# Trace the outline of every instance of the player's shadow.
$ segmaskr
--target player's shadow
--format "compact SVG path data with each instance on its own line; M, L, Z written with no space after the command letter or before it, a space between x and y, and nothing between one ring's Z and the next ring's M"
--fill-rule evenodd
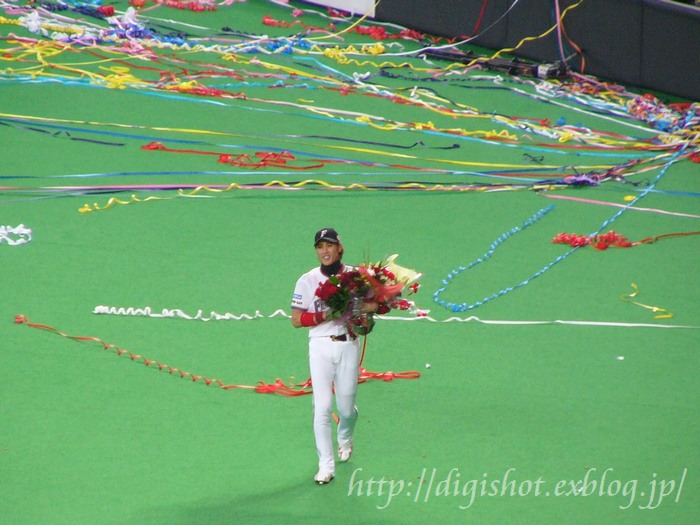
M304 523L313 524L336 523L339 516L343 516L342 523L346 525L371 523L382 525L399 525L402 521L398 515L392 519L382 512L376 509L377 499L348 494L347 480L337 478L329 485L318 486L312 480L296 476L288 485L266 492L241 495L231 494L230 499L208 500L197 502L188 502L182 505L156 506L141 510L138 515L127 517L116 522L122 525L217 525L254 524L259 525L287 523Z

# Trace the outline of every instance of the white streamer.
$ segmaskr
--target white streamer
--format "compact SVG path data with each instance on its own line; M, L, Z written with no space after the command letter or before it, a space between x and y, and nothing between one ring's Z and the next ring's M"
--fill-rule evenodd
M553 324L583 326L631 327L634 328L673 328L700 329L700 326L676 325L670 325L646 323L605 322L595 321L557 320L531 321L505 320L483 320L475 316L471 316L466 318L453 317L443 320L437 320L431 317L423 317L409 318L380 316L381 319L411 321L424 319L430 322L442 323L455 322L475 322L490 325L508 325L512 326L531 325L549 325Z
M383 321L419 321L435 323L446 323L455 322L462 323L475 322L488 325L504 325L515 326L538 325L554 325L593 326L634 328L700 329L700 326L672 325L644 323L609 322L593 321L561 320L526 321L512 320L483 320L475 316L470 316L466 318L453 317L443 320L438 320L430 316L402 317L381 315L376 318ZM213 320L249 320L279 317L288 318L292 317L280 308L269 315L264 315L257 309L253 315L243 313L238 315L231 313L220 314L213 311L205 317L202 310L198 310L195 316L191 316L178 309L163 309L159 312L154 312L151 307L138 308L126 307L97 306L93 311L94 314L107 315L136 316L144 316L156 318L178 318L190 320L199 320L207 322Z
M208 316L204 316L202 310L198 310L195 316L191 316L185 313L180 309L169 309L165 308L159 312L154 312L151 307L137 308L129 307L125 308L121 307L114 307L99 305L93 310L93 314L110 315L135 316L144 316L156 318L180 318L190 320L199 320L203 321L220 320L251 320L264 317L258 310L252 316L247 314L236 315L231 313L220 314L214 311L210 312ZM279 310L269 317L273 317L283 311Z
M32 230L25 227L22 223L16 227L6 226L0 226L0 243L6 241L11 246L21 245L29 242L32 238ZM9 235L15 235L20 237L18 238L13 238Z

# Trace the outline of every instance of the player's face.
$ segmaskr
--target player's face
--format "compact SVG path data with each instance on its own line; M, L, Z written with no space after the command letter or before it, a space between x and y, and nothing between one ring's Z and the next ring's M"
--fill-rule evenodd
M331 243L326 241L320 241L315 247L318 259L321 264L325 266L329 266L339 260L342 252L342 248L340 244Z

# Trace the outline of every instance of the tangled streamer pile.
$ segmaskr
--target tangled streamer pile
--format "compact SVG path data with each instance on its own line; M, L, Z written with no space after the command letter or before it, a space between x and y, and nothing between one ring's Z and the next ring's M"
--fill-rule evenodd
M201 128L116 119L70 119L47 115L0 113L0 123L12 133L28 133L46 140L68 140L138 156L158 157L177 166L172 157L188 156L193 171L63 173L46 176L67 179L167 176L197 177L193 184L42 186L40 198L133 191L177 191L177 195L110 197L106 204L86 204L78 210L84 215L125 205L152 203L186 197L211 197L235 190L422 191L493 191L587 189L610 183L633 186L642 198L656 185L640 178L658 169L657 181L676 161L696 161L700 152L700 105L696 102L669 104L652 95L639 95L579 73L547 80L526 75L521 68L509 73L486 71L487 61L558 30L559 44L563 45L562 21L581 1L555 13L556 24L537 37L527 37L514 48L443 65L429 51L450 49L454 41L332 11L303 10L276 3L274 16L266 14L257 21L258 34L233 27L213 27L224 8L235 9L238 4L231 0L134 0L123 12L98 0L55 3L45 0L19 5L19 1L0 0L5 13L0 22L18 32L3 37L1 80L5 86L51 84L143 95L194 108L221 109L256 125L251 128L213 124ZM457 275L488 259L506 239L545 216L549 208L498 238L480 259L450 271L432 298L452 313L470 310L525 285L574 252L570 251L539 268L531 277L475 302L442 298ZM208 184L203 176L286 175L297 173L389 179L338 184L317 178L291 184L277 180L249 183ZM619 213L588 237L562 233L555 241L573 247L627 247L691 233L662 235L633 243L615 233L600 233ZM485 90L527 103L547 104L548 111L529 114L503 114L465 94ZM154 16L170 8L185 9L202 21L201 26ZM444 177L447 183L403 182L407 173ZM305 134L294 127L303 122L319 125ZM32 234L16 241L5 231L0 241L19 244ZM2 193L30 191L26 188L6 186ZM561 111L562 117L541 117L550 110ZM278 129L277 122L289 123L288 129ZM475 35L481 28L481 18L474 28Z
M322 171L341 165L400 169L452 174L460 166L476 177L532 178L525 186L547 183L560 186L596 185L610 181L621 181L661 166L669 154L690 143L685 155L693 159L700 143L700 109L697 103L667 104L650 95L641 96L579 74L561 81L482 73L489 56L443 66L427 59L426 46L449 48L455 41L361 18L357 21L336 11L290 10L288 17L265 15L259 21L260 35L229 27L215 28L158 18L153 14L168 7L190 10L212 22L210 11L220 8L236 9L234 2L217 3L210 0L142 0L121 12L99 1L55 3L45 0L24 5L3 1L7 16L0 18L0 24L14 26L32 36L6 36L0 80L9 84L61 83L65 85L119 90L199 104L315 120L341 127L360 126L370 132L409 131L425 139L450 140L453 144L435 148L460 148L472 143L523 148L531 163L493 163L463 156L426 157L386 151L403 147L386 140L353 140L345 133L314 135L254 133L244 129L234 133L213 129L179 129L122 122L72 122L35 115L3 114L4 122L34 132L117 147L132 147L135 140L144 151L213 155L221 168ZM563 116L556 121L525 115L506 115L464 104L450 90L457 89L504 91L600 122L613 120L631 132L627 135L570 122ZM173 138L172 132L205 137L246 139L244 148L238 140L225 144ZM271 151L251 142L272 138L295 145ZM354 103L360 96L380 108L376 114L357 110L365 103L346 104L347 96ZM576 165L551 159L572 152L581 153ZM350 37L371 39L372 44L342 44ZM324 93L336 103L314 102L314 93ZM578 3L556 14L559 23ZM280 90L299 92L298 96L275 96ZM395 109L409 107L411 119ZM188 149L172 147L185 142L194 146ZM387 157L401 159L400 163L383 162ZM85 137L98 132L103 140ZM235 155L222 149L241 148ZM320 155L320 150L332 150L332 155ZM290 28L301 32L289 37ZM310 24L312 18L324 24ZM359 69L348 73L347 66Z

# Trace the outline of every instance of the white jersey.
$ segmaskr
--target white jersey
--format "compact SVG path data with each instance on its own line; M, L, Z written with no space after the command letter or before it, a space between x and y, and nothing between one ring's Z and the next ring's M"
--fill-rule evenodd
M316 295L316 291L321 284L328 280L328 277L322 273L320 267L316 267L299 277L296 284L291 305L292 308L313 313L321 311L328 310L328 308ZM309 333L309 337L324 337L346 334L347 330L344 321L334 320L330 320L310 328ZM346 271L352 268L343 264L340 271Z

